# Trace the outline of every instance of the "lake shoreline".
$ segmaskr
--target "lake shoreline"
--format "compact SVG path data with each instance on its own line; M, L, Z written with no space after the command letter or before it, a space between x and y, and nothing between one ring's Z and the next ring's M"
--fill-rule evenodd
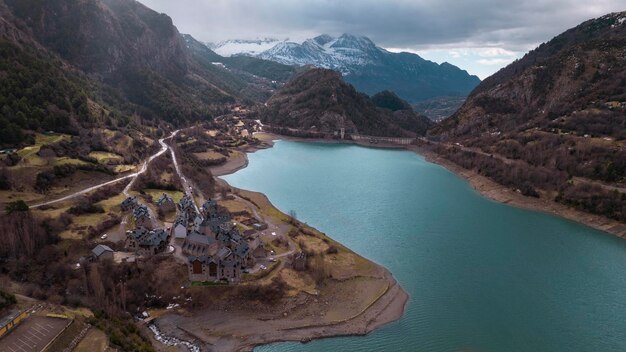
M526 197L511 189L497 183L473 170L465 169L458 165L423 147L412 145L407 146L401 145L379 144L374 145L366 143L349 140L319 139L284 136L271 133L264 133L275 140L286 140L300 142L343 144L358 145L363 147L379 149L397 149L411 151L423 157L428 161L441 166L458 176L467 180L473 189L484 197L493 201L516 207L540 212L560 217L595 229L622 238L626 238L626 225L616 221L601 216L583 212L553 201L539 198Z
M161 330L169 335L183 339L191 338L202 342L216 351L250 351L258 346L282 342L300 342L305 343L316 339L347 336L363 336L385 325L398 320L405 314L409 296L393 276L391 272L383 266L365 258L372 266L377 274L379 282L384 283L382 292L373 291L366 294L360 293L359 298L371 297L363 302L368 304L355 314L347 315L329 322L322 319L314 323L306 322L300 318L280 315L269 320L259 317L258 313L252 310L237 311L234 307L229 309L229 325L239 326L236 330L243 332L241 336L232 336L228 338L216 338L209 331L220 322L212 320L224 314L221 310L207 309L192 313L190 317L174 314L162 316L156 323ZM216 177L232 174L248 166L247 154L273 147L272 140L267 140L256 146L239 150L242 154L237 154L222 165L210 168L211 173ZM323 305L321 296L319 302L317 298L307 304L311 306ZM239 191L257 193L264 197L270 205L276 209L263 193L243 190ZM231 187L224 179L218 178L218 182ZM204 327L197 331L195 327ZM331 281L330 286L336 285ZM351 300L356 299L353 294ZM336 286L340 286L340 280Z

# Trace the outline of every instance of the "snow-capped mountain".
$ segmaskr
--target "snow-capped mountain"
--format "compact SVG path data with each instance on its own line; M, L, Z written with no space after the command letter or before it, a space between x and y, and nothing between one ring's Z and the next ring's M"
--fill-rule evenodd
M334 38L328 35L321 35L311 39L308 39L301 44L286 41L277 44L270 49L263 52L258 55L261 58L278 62L285 64L298 65L313 65L338 71L346 75L358 70L362 67L369 64L373 64L380 59L383 52L387 54L387 51L376 46L370 39L366 37L344 34L337 38Z
M290 65L312 65L339 71L345 76L345 80L352 84L359 90L371 95L384 90L392 90L409 102L416 102L435 97L446 96L465 96L481 81L476 77L448 63L439 64L426 60L415 54L409 53L393 53L377 46L368 37L344 34L336 38L328 35L322 35L306 40L301 44L285 41L277 43L273 47L258 54L260 58Z
M228 57L235 55L255 56L271 48L280 43L286 42L285 41L272 38L261 38L263 39L247 40L236 39L232 40L227 40L216 43L207 43L208 47L221 56Z

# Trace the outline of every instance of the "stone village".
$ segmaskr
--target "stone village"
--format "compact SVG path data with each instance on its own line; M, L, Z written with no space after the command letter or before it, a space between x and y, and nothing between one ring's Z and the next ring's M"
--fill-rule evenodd
M255 218L248 218L242 222L246 224L237 224L226 209L220 208L215 200L209 199L198 209L190 195L184 195L177 204L170 196L165 193L154 203L160 214L170 214L176 211L176 218L170 227L160 227L160 222L152 215L152 211L147 205L141 204L135 196L129 196L120 205L122 212L127 213L132 220L128 222L135 228L125 232L124 252L116 252L108 246L101 244L92 249L91 260L111 259L131 261L156 255L175 255L177 260L185 262L190 282L213 282L236 283L240 281L243 273L253 269L259 260L267 260L268 254L260 237L259 231L265 230L268 226ZM249 228L243 232L239 228ZM266 267L262 265L258 265L262 270Z

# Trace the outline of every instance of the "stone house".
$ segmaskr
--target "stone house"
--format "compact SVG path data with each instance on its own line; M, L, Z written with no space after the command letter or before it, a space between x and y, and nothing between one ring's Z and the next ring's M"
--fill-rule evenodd
M238 282L241 277L241 270L254 264L254 259L250 246L235 227L229 221L230 217L225 214L217 214L216 203L207 202L203 207L203 211L207 216L186 239L183 245L183 253L188 255L188 269L190 281L208 281L227 280L231 282Z
M131 251L143 256L151 256L162 252L166 250L170 238L167 232L163 229L149 230L143 227L141 227L132 231L128 231L126 236L125 245L126 250Z
M296 253L293 259L293 263L292 263L294 270L299 271L305 271L307 268L307 257L306 253L302 252L297 252L299 253Z
M179 215L176 219L172 227L171 232L175 239L184 239L186 238L188 233L187 224L187 217L182 215Z
M133 220L135 224L136 227L143 227L150 228L152 227L152 223L149 211L146 205L139 205L134 208L133 213Z
M135 208L138 204L136 197L127 197L120 205L122 211L127 211L135 209Z
M160 211L165 214L168 213L176 211L176 205L174 201L171 197L164 193L163 193L161 197L157 200L156 204Z
M264 246L264 244L262 240L258 237L252 237L247 240L248 245L250 249L250 256L256 261L257 259L266 258L268 253Z
M203 256L210 256L216 254L219 248L219 245L217 241L211 237L205 236L196 232L192 232L185 240L182 246L182 250L185 255L198 257Z
M180 212L186 216L188 220L193 219L196 217L197 213L195 209L195 206L192 199L187 195L186 195L181 198L181 199L178 205Z
M92 255L95 260L104 260L108 259L113 260L114 256L114 250L109 247L101 244L96 246L96 247L92 249Z
M240 259L228 248L222 248L214 256L204 256L198 257L192 256L188 257L188 266L189 276L191 281L213 281L226 280L230 282L238 282L241 278L241 268L242 264Z

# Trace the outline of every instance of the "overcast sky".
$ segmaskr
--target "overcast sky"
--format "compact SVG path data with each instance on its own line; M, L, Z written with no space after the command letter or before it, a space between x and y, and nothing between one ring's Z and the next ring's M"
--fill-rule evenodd
M626 3L621 0L341 0L139 0L158 12L169 14L180 32L190 34L202 41L217 41L229 39L251 39L270 37L300 42L305 39L324 33L334 35L345 33L368 36L378 45L392 51L408 51L416 53L427 59L440 63L446 61L456 65L481 78L486 77L541 43L587 19L598 17L607 13L626 10Z

